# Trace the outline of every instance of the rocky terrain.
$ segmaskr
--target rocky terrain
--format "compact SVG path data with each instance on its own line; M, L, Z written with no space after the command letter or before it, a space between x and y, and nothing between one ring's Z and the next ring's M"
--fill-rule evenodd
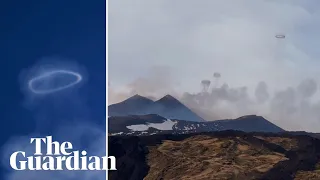
M117 171L109 171L109 179L116 180L235 180L320 180L320 135L315 133L286 131L260 116L249 115L233 119L227 119L211 121L206 121L173 97L168 95L156 101L137 95L122 102L109 106L108 128L109 126L109 155L117 157Z
M230 130L213 132L188 134L162 134L147 136L109 136L109 154L117 157L117 171L111 171L108 179L117 180L194 180L192 179L201 180L235 180L239 179L244 180L305 180L315 180L320 178L320 140L308 135L294 135L287 133L248 133Z

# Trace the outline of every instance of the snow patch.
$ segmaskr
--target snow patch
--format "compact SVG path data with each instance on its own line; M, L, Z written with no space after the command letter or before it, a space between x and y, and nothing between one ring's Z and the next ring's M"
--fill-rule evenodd
M160 130L173 130L173 126L178 123L176 121L172 121L169 119L167 119L167 120L161 123L153 123L143 124L135 125L125 126L129 129L133 131L145 131L149 129L150 127Z
M122 132L118 132L120 133L111 133L112 136L121 135L124 133Z
M148 130L149 126L148 128L148 125L142 124L140 125L134 125L126 126L127 128L133 131L144 131Z

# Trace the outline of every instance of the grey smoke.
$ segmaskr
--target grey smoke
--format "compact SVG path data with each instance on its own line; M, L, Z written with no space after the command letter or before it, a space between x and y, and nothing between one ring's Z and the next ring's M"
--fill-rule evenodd
M148 72L143 76L135 79L124 87L124 90L122 91L116 87L114 87L112 82L108 88L109 100L108 104L116 103L136 94L139 94L150 97L153 99L158 98L159 96L168 94L177 95L175 88L180 85L174 80L174 73L169 67L163 66L155 66L150 68Z
M301 98L309 98L313 96L316 92L318 87L316 81L313 79L309 78L304 80L298 85L297 89L298 93L303 97Z
M277 91L272 94L269 93L267 84L263 82L258 83L254 92L254 96L250 96L246 87L232 88L226 85L217 88L213 88L211 93L206 94L200 93L193 93L195 94L185 93L180 100L193 109L201 115L204 111L207 120L216 120L218 116L220 119L230 118L234 118L245 115L252 114L263 115L271 121L280 126L286 129L297 130L310 130L310 123L320 124L320 118L317 108L319 102L310 101L317 91L317 85L314 79L309 78L304 80L296 87L288 87L282 90ZM313 131L317 131L316 127L311 130ZM211 101L205 103L203 101ZM211 113L211 117L207 115Z
M170 81L171 73L171 71L167 68L169 67L154 67L149 71L153 72L147 75L147 78L138 78L128 85L128 87L131 91L132 94L140 93L144 94L157 91L159 92L164 91L168 91L168 87L172 87L171 86L173 82Z
M270 91L266 82L262 81L258 82L254 90L250 90L247 86L237 87L231 87L225 83L217 87L211 87L208 92L203 92L200 85L197 92L187 92L179 93L174 90L174 84L165 87L164 89L168 89L167 94L171 92L175 92L174 96L205 119L210 121L213 120L235 118L245 115L254 114L263 116L269 120L285 129L292 130L319 131L317 127L310 128L311 123L314 124L320 125L320 114L318 110L320 101L315 101L314 99L317 93L317 84L314 78L307 78L298 83L297 87L278 87L283 89L272 92ZM144 83L153 82L147 85L139 86L139 91L132 91L147 97L148 95L153 94L153 97L159 98L167 93L159 90L166 80L171 81L174 77L169 78L159 76L161 84L157 84L153 81L154 77L152 76L146 76ZM132 93L122 93L121 98L114 102L119 102L132 95ZM111 98L118 93L111 94L109 93L109 97ZM155 88L143 88L153 86ZM131 86L131 91L135 87ZM141 91L142 88L146 91Z
M264 103L268 100L270 95L269 94L267 85L264 81L260 81L255 90L255 96L258 102L260 103Z

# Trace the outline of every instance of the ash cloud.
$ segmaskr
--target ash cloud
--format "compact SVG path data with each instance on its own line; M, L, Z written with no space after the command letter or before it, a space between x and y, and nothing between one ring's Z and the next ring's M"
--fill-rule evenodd
M53 140L61 142L68 141L72 143L75 150L87 150L88 156L93 155L102 157L106 155L106 130L98 124L99 120L90 119L90 109L86 102L87 94L83 91L89 76L85 68L76 62L62 58L50 58L39 59L39 62L30 67L23 70L19 77L19 82L21 86L21 90L24 95L23 106L29 110L34 115L32 119L25 119L22 121L30 121L30 126L34 126L34 132L30 132L24 136L20 137L13 136L1 149L3 159L2 166L8 170L4 178L6 180L22 180L20 179L31 180L56 179L63 180L106 180L106 171L13 171L10 167L8 158L14 151L25 151L27 156L33 155L35 149L34 144L29 143L31 137L38 137L53 136ZM60 69L77 72L82 76L82 81L71 87L53 93L45 94L37 94L31 91L28 87L29 80L44 73ZM56 86L50 77L49 79L43 79L45 88Z
M254 96L249 94L246 87L231 88L225 85L217 88L213 88L211 92L207 93L184 94L180 100L200 114L204 114L207 120L213 120L239 117L244 115L253 114L261 115L269 119L269 120L282 127L289 130L295 130L318 131L316 126L313 130L310 126L313 124L320 124L320 115L316 109L319 105L319 101L315 101L313 98L317 91L317 86L314 79L309 78L304 80L296 87L288 87L282 90L276 91L272 94L268 91L267 84L263 82L258 83L254 92ZM210 101L209 103L204 101Z
M313 79L309 78L304 80L298 85L297 89L297 93L303 98L311 98L316 92L318 88L317 82Z
M255 96L258 103L264 103L268 100L270 95L269 96L268 88L267 84L263 81L259 82L255 90Z
M317 98L318 90L318 86L316 80L312 78L303 79L297 86L287 87L281 87L282 89L272 92L265 81L259 81L252 92L247 86L237 87L230 87L226 82L219 86L212 86L205 93L199 85L199 92L188 92L180 93L172 89L165 92L158 91L157 85L152 81L152 77L148 75L149 79L145 77L144 85L140 84L139 89L135 91L132 86L128 85L134 93L127 93L117 94L114 90L111 94L109 90L109 97L112 98L122 96L117 102L121 101L137 93L146 97L152 93L154 99L161 98L162 96L171 92L175 92L174 96L203 118L210 121L222 119L235 118L245 115L254 114L263 116L272 122L287 130L319 131L317 127L309 128L313 125L320 125L320 114L318 110L320 106L320 102ZM166 76L160 81L164 81L168 79ZM165 88L173 88L173 86L168 86ZM172 76L170 80L175 79ZM147 82L153 82L148 85ZM150 85L154 87L149 89Z
M126 99L127 98L136 94L143 95L150 98L150 99L154 99L158 98L167 94L178 95L174 87L178 85L173 78L174 74L170 68L162 66L155 66L150 69L144 77L137 78L128 84L121 88L114 87L111 82L109 85L108 90L109 100L108 104L116 103Z

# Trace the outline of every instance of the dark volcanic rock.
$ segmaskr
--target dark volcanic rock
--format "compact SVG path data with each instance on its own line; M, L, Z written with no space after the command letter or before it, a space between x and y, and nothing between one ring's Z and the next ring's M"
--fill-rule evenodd
M140 139L136 137L125 138L109 138L109 156L115 156L117 160L117 171L109 171L109 179L114 180L137 180L141 179L141 180L145 177L147 173L149 168L146 163L145 157L148 152L145 146L140 145Z
M246 116L233 120L224 120L205 122L196 122L173 119L169 121L174 121L175 123L172 127L168 128L165 133L181 134L188 133L206 132L228 130L237 130L247 132L284 132L284 130L273 124L260 116L250 115L252 116ZM109 133L116 135L120 133L122 135L140 135L138 134L148 135L156 133L162 133L163 131L154 127L150 130L151 126L146 132L132 131L126 127L128 126L135 125L149 126L148 125L153 123L162 124L169 120L167 119L159 115L153 114L143 115L121 116L109 117L108 121L109 125Z
M224 129L228 129L237 130L248 132L284 132L284 130L267 120L260 116L253 115L249 115L247 116L243 116L233 120L224 120L212 121L214 122L219 124L219 125L224 127Z

